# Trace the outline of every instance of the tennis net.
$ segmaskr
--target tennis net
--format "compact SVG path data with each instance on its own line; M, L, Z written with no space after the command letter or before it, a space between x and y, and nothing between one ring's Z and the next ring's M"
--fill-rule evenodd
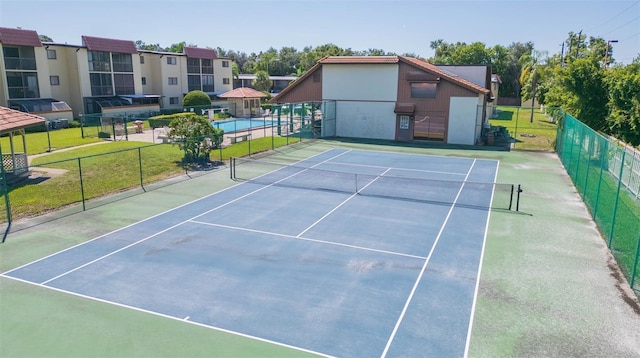
M511 210L514 199L515 184L442 180L336 171L316 168L306 166L302 162L294 164L284 164L255 159L241 158L230 158L230 178L239 181L247 181L255 184L353 194L391 199L414 201L450 205L454 203L458 206L475 208ZM518 195L520 190L518 185Z

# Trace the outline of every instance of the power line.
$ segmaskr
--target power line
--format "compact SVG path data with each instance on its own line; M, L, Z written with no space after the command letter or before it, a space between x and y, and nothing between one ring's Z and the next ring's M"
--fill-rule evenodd
M640 35L640 32L636 33L628 37L618 41L622 42L626 40L630 39L639 35Z
M638 16L634 18L622 25L614 29L600 35L599 37L603 37L608 34L618 30L635 21L639 19L640 17L640 15L638 15Z
M630 6L626 8L622 11L616 15L602 23L588 30L590 32L594 31L593 30L598 28L608 23L624 13L631 8L639 4L640 2L640 0L638 0L630 5Z

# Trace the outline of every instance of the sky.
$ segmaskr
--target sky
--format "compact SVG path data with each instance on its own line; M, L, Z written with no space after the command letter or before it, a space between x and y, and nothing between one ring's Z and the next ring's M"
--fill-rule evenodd
M58 43L82 45L82 35L137 41L168 47L172 44L182 42L200 47L220 48L249 54L263 52L271 48L293 47L301 52L306 46L314 47L331 43L343 48L361 51L373 48L399 54L412 53L425 58L433 56L434 52L430 47L431 42L440 39L448 43L463 42L469 44L482 41L488 48L497 45L507 46L516 42L533 42L536 50L547 52L549 56L561 52L561 45L571 32L618 42L613 44L613 57L619 63L627 64L640 55L640 0L559 0L553 1L531 0L448 0L228 0L81 0L0 0L0 26L33 30L48 36Z

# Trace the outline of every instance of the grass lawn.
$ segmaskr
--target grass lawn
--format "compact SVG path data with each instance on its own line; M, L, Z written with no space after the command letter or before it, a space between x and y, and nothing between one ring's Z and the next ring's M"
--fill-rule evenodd
M497 118L490 119L491 126L501 126L506 127L512 137L516 139L514 149L553 151L555 148L555 142L557 126L547 115L538 109L533 108L533 122L531 116L532 110L529 108L498 106L497 108L498 114Z

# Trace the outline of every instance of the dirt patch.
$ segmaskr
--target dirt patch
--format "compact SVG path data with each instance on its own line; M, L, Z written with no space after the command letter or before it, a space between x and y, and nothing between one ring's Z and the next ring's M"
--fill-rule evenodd
M627 280L626 280L617 263L611 254L607 254L607 267L609 268L611 277L613 277L616 281L615 286L624 302L629 305L634 312L638 315L640 315L640 303L632 289L628 285Z

